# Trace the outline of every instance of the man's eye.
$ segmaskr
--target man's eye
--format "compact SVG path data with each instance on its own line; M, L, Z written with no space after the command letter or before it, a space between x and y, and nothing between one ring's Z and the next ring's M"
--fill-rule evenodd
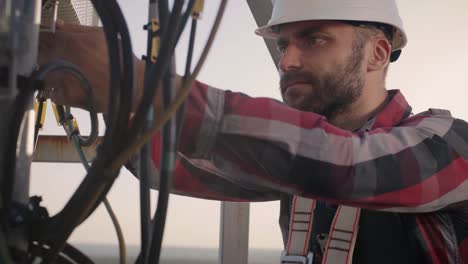
M277 46L278 51L282 54L285 52L286 48L286 46Z
M309 46L314 46L323 44L325 41L322 37L318 36L310 36L306 38L305 38L303 42L303 45L306 46L311 47Z
M287 43L277 43L277 50L282 54L284 53L288 45Z

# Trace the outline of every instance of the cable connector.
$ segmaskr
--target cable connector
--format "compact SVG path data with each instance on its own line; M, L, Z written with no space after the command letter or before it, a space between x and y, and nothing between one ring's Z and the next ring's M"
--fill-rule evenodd
M52 103L52 106L54 111L54 115L56 119L58 126L62 126L64 129L67 135L70 137L75 134L80 135L79 130L78 124L76 120L72 114L70 113L67 114L63 105L56 105ZM69 122L72 122L70 126Z
M144 25L143 29L146 30L150 30L152 35L151 45L150 58L149 58L152 63L155 63L158 57L160 44L160 24L158 19L154 18L153 18L149 24ZM142 56L143 61L148 59L148 57L146 56Z
M62 126L62 124L61 113L59 113L60 109L59 111L58 106L53 103L52 102L52 107L56 121L58 126Z
M195 3L193 7L191 15L193 19L199 19L202 12L203 12L204 6L204 0L195 0Z
M75 118L71 114L66 117L66 122L67 124L62 124L67 135L70 139L73 135L80 135L79 127L77 122ZM70 123L67 122L72 122Z
M37 99L37 97L34 103L34 110L38 119L37 125L38 125L37 129L42 131L45 120L46 115L47 103L46 99L40 98L42 99Z
M80 131L78 125L78 124L75 118L73 118L73 131L71 131L70 136L75 135L75 134L79 136L80 135Z

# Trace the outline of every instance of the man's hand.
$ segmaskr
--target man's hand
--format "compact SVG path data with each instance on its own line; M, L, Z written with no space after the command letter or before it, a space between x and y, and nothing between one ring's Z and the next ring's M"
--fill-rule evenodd
M44 32L40 34L39 54L38 61L40 66L54 59L59 59L68 61L78 66L91 83L95 97L97 110L100 112L106 111L108 102L109 84L109 75L108 54L104 31L99 27L94 27L71 25L64 25L63 22L58 22L56 33L46 33ZM88 105L86 96L78 81L72 76L63 72L58 72L50 75L47 79L47 87L52 87L54 88L50 94L52 100L58 104L84 108ZM137 72L141 72L142 63L135 58L136 64ZM136 78L138 79L141 74L137 74Z

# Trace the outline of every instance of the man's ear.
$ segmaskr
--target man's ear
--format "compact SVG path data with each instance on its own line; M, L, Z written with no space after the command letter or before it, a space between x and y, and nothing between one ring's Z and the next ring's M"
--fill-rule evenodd
M388 40L384 37L377 37L372 44L372 48L370 56L368 62L368 71L375 71L382 70L389 64L391 52L391 45Z

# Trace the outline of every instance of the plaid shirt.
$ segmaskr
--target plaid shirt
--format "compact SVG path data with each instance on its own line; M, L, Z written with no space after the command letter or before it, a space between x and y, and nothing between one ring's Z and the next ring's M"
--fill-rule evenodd
M198 82L194 86L187 102L185 118L173 181L174 193L209 199L240 201L256 201L275 200L293 195L299 195L334 204L341 204L358 207L371 211L391 213L409 218L412 226L411 234L417 241L426 263L468 263L468 124L461 120L453 118L448 111L432 110L411 116L411 108L398 90L390 91L390 100L381 112L377 115L360 131L352 132L335 127L322 116L309 112L301 112L272 99L264 98L252 98L242 94L216 89ZM159 164L160 154L160 138L157 134L153 140L152 156L155 164ZM280 222L283 234L287 233L287 209L282 211ZM370 245L376 241L367 241Z

